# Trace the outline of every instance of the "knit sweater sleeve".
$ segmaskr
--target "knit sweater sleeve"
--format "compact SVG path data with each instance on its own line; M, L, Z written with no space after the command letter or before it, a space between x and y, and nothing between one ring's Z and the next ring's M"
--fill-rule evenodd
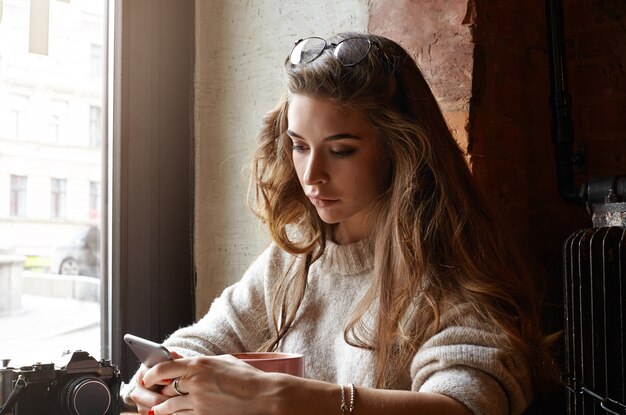
M277 247L273 244L262 253L249 268L240 281L226 289L212 304L206 315L193 325L179 329L170 335L163 344L171 351L174 351L185 357L204 355L215 355L256 350L269 336L269 288L270 281L275 280L281 271L280 267L285 259L280 255ZM134 377L121 388L121 396L125 404L130 408L135 406L129 396L137 384Z
M169 349L176 351L184 356L197 355L215 355L239 352L256 351L261 344L270 337L270 291L268 284L276 278L281 269L277 265L277 248L273 244L253 262L240 281L224 290L222 294L214 301L206 315L193 325L179 329L170 335L163 344Z
M498 415L521 414L528 406L533 398L532 382L528 365L522 357L505 347L508 343L505 336L486 329L463 326L449 326L427 341L414 356L411 366L412 390L442 394L460 401L476 415Z

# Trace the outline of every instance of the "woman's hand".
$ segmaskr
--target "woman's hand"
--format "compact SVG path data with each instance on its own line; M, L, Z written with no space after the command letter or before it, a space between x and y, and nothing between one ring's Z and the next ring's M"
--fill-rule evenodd
M140 391L152 392L148 389L166 384L154 401L155 405L145 413L149 415L184 414L211 415L229 415L296 414L303 415L339 413L341 409L341 387L336 384L278 373L268 373L261 371L230 355L183 358L158 364L143 374L144 387ZM361 387L355 392L357 412L362 415L388 413L399 414L470 415L471 411L465 405L454 399L441 394L398 390L386 390ZM144 404L156 397L147 394ZM174 388L176 378L178 390Z
M237 414L271 413L278 403L278 393L276 380L287 375L282 375L263 372L230 355L217 356L185 358L159 364L144 373L143 378L144 386L142 390L162 385L164 379L171 380L161 391L160 398L147 394L143 403L155 402L153 406L147 413L151 415L162 415L175 413L214 414L228 415ZM173 380L180 378L176 386L181 395L175 390Z
M130 397L137 407L138 412L143 415L148 415L151 408L163 402L169 398L168 396L161 393L166 385L172 383L173 379L163 379L156 382L149 387L143 384L142 380L145 374L149 370L146 366L142 364L134 377L137 386L133 390L130 394ZM182 356L175 352L171 352L171 355L176 359L180 359Z
M172 382L168 379L161 380L148 388L142 384L142 380L148 369L145 365L141 365L134 378L137 385L135 389L131 392L130 397L137 407L138 412L143 415L148 415L148 414L152 407L161 403L168 399L169 397L160 393L164 386Z

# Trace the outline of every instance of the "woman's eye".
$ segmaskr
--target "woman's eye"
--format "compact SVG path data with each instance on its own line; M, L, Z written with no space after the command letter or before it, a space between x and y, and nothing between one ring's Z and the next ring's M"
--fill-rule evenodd
M292 143L292 150L301 153L307 150L306 146L300 144L294 143Z
M355 152L355 149L340 149L332 150L331 148L331 153L336 157L340 158L344 158L347 157Z

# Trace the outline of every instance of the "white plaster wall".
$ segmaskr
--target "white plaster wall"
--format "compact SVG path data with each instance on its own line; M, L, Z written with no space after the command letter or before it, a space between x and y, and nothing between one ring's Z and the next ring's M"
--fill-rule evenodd
M194 253L198 280L196 292L196 313L198 317L204 314L215 297L227 286L237 281L253 260L269 244L269 237L248 210L245 201L248 182L248 164L255 146L255 136L263 116L274 107L281 93L281 67L293 44L299 38L314 35L325 37L344 31L366 31L368 22L368 0L305 0L291 1L267 0L263 1L241 0L196 0L195 132L196 136L195 161L196 195Z

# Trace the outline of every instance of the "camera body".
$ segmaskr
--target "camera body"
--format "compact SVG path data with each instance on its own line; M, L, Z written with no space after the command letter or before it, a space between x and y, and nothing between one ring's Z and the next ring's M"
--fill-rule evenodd
M57 415L114 415L119 413L119 391L121 384L121 377L118 369L107 360L98 361L86 352L82 351L67 352L58 363L39 363L18 368L7 367L0 370L0 407L4 404L18 384L22 386L12 408L12 415L34 415L38 414Z

